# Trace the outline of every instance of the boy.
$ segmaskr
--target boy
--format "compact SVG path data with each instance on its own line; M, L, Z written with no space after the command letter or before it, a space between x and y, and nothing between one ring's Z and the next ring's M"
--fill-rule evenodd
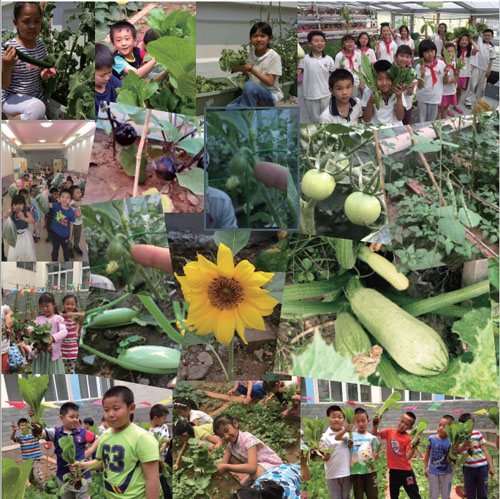
M307 37L308 43L311 48L311 52L299 61L299 71L303 72L302 92L310 123L318 123L321 114L328 105L330 94L328 87L328 79L330 74L334 71L335 67L333 59L324 53L324 49L326 42L324 32L315 30L308 33Z
M415 88L417 81L416 79L415 81L408 85L405 85L405 93L404 93L407 105L405 110L404 117L402 121L404 125L411 124L413 99L415 94ZM403 68L411 66L412 56L412 52L411 48L407 45L400 45L396 52L395 58L395 62L399 67Z
M140 49L135 46L136 38L136 31L133 25L126 21L119 21L112 26L110 30L110 36L111 42L116 51L113 54L114 60L113 69L113 73L116 77L121 79L130 71L135 72L139 78L146 76L152 70L156 63L154 58L143 65L140 55Z
M159 478L159 449L155 438L150 433L129 421L136 407L133 392L125 386L114 386L105 392L102 401L105 418L111 427L100 436L96 460L80 463L83 469L95 464L100 463L95 469L104 469L106 497L119 499L124 497L131 498L158 499L160 485Z
M483 31L482 37L477 40L479 51L471 57L471 68L472 70L468 88L464 103L466 107L471 108L472 98L474 91L476 91L476 100L483 99L487 81L491 73L493 60L496 58L495 47L491 42L493 37L493 30L488 28Z
M360 51L356 51L356 46L354 38L352 35L347 34L342 37L342 45L343 49L335 56L335 69L345 69L353 75L354 83L353 96L358 97L358 89L360 85L359 77L354 72L354 70L361 72L361 58L362 56Z
M429 491L430 499L438 499L440 492L442 499L449 499L452 482L452 470L451 465L447 459L448 453L450 449L451 443L447 435L446 427L452 423L447 416L440 417L437 427L437 434L430 436L424 459L424 473L429 481Z
M409 411L403 414L399 419L397 424L397 428L386 428L379 432L378 427L380 420L376 416L373 421L373 425L372 434L379 437L383 440L387 440L387 465L389 469L389 489L391 499L399 498L399 491L402 485L410 499L421 499L415 475L412 469L411 461L420 441L419 437L415 446L411 446L412 440L407 431L412 429L416 419L415 414Z
M63 250L64 261L69 261L70 257L69 242L71 241L73 233L73 224L75 220L75 212L70 208L71 198L70 190L62 189L59 194L59 202L53 202L48 204L52 213L52 220L50 228L52 233L52 262L58 262L59 247L61 246Z
M109 427L109 425L105 419L106 418L102 417L101 422L101 423L98 428L98 434L100 435L106 431Z
M330 75L329 82L329 89L331 96L329 106L321 113L319 123L338 123L346 125L355 124L362 115L362 105L359 99L352 97L354 86L354 78L352 74L345 69L337 69Z
M377 74L377 87L381 94L382 98L382 104L379 110L376 107L375 95L371 89L366 88L363 94L362 102L363 110L363 120L368 123L381 124L386 124L401 127L407 105L404 93L404 87L401 85L392 88L392 81L386 72L391 68L391 63L385 60L379 60L373 66Z
M330 450L334 452L326 454L324 463L326 482L331 499L349 499L351 486L350 475L350 452L348 446L344 445L344 441L336 440L336 435L342 430L345 418L341 408L337 405L328 406L326 413L329 418L329 427L322 435L319 445L321 449Z
M29 477L29 481L39 489L44 490L45 485L41 465L41 459L42 455L39 440L32 435L31 434L23 435L23 431L28 424L28 420L25 418L20 418L17 423L17 426L14 422L11 426L12 430L10 438L13 441L20 444L22 457L23 461L29 459L33 459L32 467ZM19 428L20 434L16 433Z
M364 409L359 407L354 410L354 425L357 430L352 432L352 441L350 467L351 482L355 499L363 499L365 494L368 499L378 499L378 492L377 473L374 469L376 447L377 445L377 438L367 431L369 421L368 412ZM344 444L348 446L348 439L344 436L347 432L352 430L353 425L346 425L335 436L335 440L344 440Z
M101 43L95 43L95 121L97 121L100 107L102 102L116 102L117 96L116 89L122 86L121 80L113 74L113 68L114 60L113 55L107 46Z
M79 406L71 402L66 402L60 408L59 417L62 423L62 427L47 428L41 431L39 438L54 442L55 453L57 457L57 470L56 474L59 487L63 485L63 476L70 471L68 463L62 459L62 450L59 444L59 440L65 436L72 436L74 441L76 460L80 461L90 456L97 446L98 438L92 433L84 429L79 427ZM69 486L65 488L62 499L87 499L87 486L83 485L79 490L77 490ZM32 417L34 413L33 408L28 408L28 414ZM90 478L90 471L84 475L86 479ZM86 450L85 446L90 443L94 444Z
M250 404L252 400L263 400L265 396L265 391L263 387L263 381L236 381L234 387L227 392L227 395L231 395L236 392L240 394L245 396L244 401L245 404Z
M86 430L90 430L90 429L94 424L94 422L93 418L89 417L85 418L84 418L83 422L83 426Z
M481 433L473 430L471 436L471 440L463 443L463 445L459 447L458 451L466 456L465 464L463 465L464 485L467 498L474 499L486 498L488 495L487 485L488 479L488 474L495 478L494 467L490 456L486 448L486 441ZM469 420L473 419L471 413L464 413L459 418L459 422L464 423ZM472 456L468 453L468 449L472 449L473 453Z
M166 466L167 454L167 447L169 444L170 436L166 420L169 413L168 409L163 404L156 404L150 408L150 432L158 434L159 439L165 437L165 440L160 449L160 458L163 462L163 466ZM160 474L160 482L163 493L164 499L170 498L172 497L172 493L167 481L166 477Z
M72 249L70 253L71 257L73 257L75 251L78 255L82 255L83 253L79 246L80 245L80 241L82 229L82 224L81 205L82 193L80 187L73 185L70 189L71 200L70 205L71 209L73 209L75 217L75 220L73 224L73 238ZM70 243L71 245L71 238Z

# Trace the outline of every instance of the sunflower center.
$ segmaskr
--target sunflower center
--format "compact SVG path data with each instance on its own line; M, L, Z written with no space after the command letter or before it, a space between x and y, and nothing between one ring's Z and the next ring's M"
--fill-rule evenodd
M208 295L211 305L221 310L231 309L236 307L243 299L243 288L237 280L224 277L218 277L212 281L208 288Z

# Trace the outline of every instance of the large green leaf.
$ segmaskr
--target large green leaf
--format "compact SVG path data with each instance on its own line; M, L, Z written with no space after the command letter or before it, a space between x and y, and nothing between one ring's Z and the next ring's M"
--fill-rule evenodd
M234 256L246 246L250 237L251 233L250 231L231 231L214 231L214 241L218 246L222 243L228 247L232 252Z
M192 40L184 38L180 38L171 36L165 36L148 43L147 52L155 58L158 63L172 74L177 80L182 75L196 69L196 47ZM195 75L193 72L193 85L196 86L195 79Z
M25 496L25 492L28 479L32 467L33 459L24 460L20 466L14 461L3 456L2 461L2 497L12 499L23 499Z
M204 138L193 138L187 137L177 144L177 147L185 151L189 155L194 157L199 153L204 146Z
M195 194L202 195L204 194L204 170L200 168L193 168L181 174L177 173L176 175L180 186L184 187L190 190Z
M130 176L135 176L136 163L136 159L138 148L136 145L135 145L125 148L120 151L120 162L123 167L124 171ZM144 152L142 152L140 168L139 181L140 185L146 182L146 172L147 158Z
M466 231L464 225L460 221L452 219L446 218L441 218L438 222L438 226L440 230L443 234L451 239L457 243L462 245L465 244L466 235Z

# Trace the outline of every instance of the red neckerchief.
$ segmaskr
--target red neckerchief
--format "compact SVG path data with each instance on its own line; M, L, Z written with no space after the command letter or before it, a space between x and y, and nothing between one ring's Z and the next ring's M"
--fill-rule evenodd
M462 50L461 53L462 62L465 64L465 61L466 51Z
M424 61L424 66L430 69L432 78L432 85L434 86L437 81L437 76L435 71L434 68L437 65L438 61L436 58L431 66L425 62Z
M343 50L342 49L342 54L349 59L350 69L354 69L353 56L354 58L355 52L354 50L350 56L346 54L347 53Z
M391 44L393 40L392 39L388 42L384 39L381 40L384 42L384 43L386 47L386 50L389 56L391 54L390 47Z
M367 46L367 47L364 48L360 47L360 51L362 52L366 52L371 48Z

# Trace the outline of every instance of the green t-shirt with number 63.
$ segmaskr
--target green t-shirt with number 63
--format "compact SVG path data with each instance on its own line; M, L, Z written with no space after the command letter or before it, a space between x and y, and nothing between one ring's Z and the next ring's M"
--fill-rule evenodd
M113 433L110 428L100 436L96 457L103 461L106 498L137 499L146 497L146 482L141 463L160 460L158 443L152 434L132 423L126 429L118 433Z

